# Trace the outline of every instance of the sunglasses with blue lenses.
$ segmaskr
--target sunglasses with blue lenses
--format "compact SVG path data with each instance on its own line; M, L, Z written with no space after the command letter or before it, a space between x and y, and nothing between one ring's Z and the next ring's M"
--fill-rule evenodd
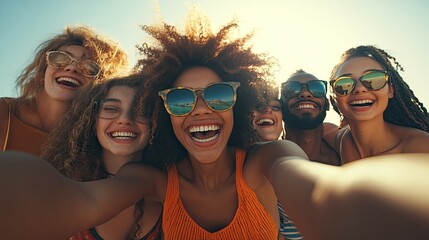
M195 107L198 95L197 92L201 92L201 96L208 107L213 111L220 112L229 110L235 105L237 94L237 90L240 85L240 82L221 82L211 84L204 88L191 88L181 87L166 89L158 92L158 95L162 97L166 109L169 114L175 116L184 116L192 112Z
M321 98L326 96L327 90L327 82L323 80L311 80L306 83L302 83L297 81L289 81L282 84L281 89L282 93L281 91L282 98L287 99L293 98L299 96L302 90L304 85L305 85L308 91L316 98Z
M359 79L355 79L349 76L341 76L331 81L330 84L333 90L336 94L344 96L350 94L356 86L358 80L365 88L370 91L374 91L382 89L388 81L389 77L387 72L383 71L375 70L371 70L362 75Z

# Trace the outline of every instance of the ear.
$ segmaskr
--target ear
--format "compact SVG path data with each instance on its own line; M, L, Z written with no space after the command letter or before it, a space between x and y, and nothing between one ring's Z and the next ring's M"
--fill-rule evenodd
M393 84L390 83L388 89L388 95L389 99L393 98L394 96L394 88Z
M325 98L325 111L329 111L330 109L330 103L326 97Z

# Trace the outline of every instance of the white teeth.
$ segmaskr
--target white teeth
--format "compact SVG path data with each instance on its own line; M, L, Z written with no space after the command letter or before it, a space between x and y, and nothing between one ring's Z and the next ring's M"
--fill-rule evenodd
M259 121L254 122L259 125L260 124L274 124L274 121L272 119L266 118L262 118L262 119L257 120Z
M80 87L81 85L82 84L78 81L74 79L66 77L61 77L56 80L59 82L69 82L75 85Z
M370 103L368 104L375 102L372 100L367 99L365 100L356 100L349 103L351 105L367 104Z
M112 137L119 139L127 139L134 138L138 135L132 132L114 132L110 134L112 135Z
M207 125L203 126L194 126L189 128L189 132L191 133L200 132L215 131L219 129L220 127L217 125Z
M192 138L194 141L202 143L211 141L218 137L219 135L220 134L216 134L213 136L208 138L202 139L200 139L193 137Z
M314 105L310 104L300 104L297 109L315 109Z

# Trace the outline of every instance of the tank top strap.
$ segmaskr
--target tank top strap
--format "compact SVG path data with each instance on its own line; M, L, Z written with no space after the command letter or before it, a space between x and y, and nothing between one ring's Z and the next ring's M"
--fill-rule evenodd
M346 126L343 131L341 131L338 133L339 137L338 139L339 153L341 164L342 165L344 164L343 155L343 146L344 138L346 135L350 130L349 126Z
M243 171L244 161L246 156L246 152L242 149L237 148L236 151L236 173L237 179L242 179L243 174L242 169Z

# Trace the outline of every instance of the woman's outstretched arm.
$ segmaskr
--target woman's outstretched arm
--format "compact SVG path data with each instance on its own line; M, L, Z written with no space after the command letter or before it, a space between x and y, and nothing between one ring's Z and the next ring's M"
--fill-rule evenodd
M269 176L279 199L306 239L429 239L429 154L396 154L374 157L355 162L339 167L331 166L289 158L279 159L271 166Z
M83 183L70 180L60 174L48 163L41 159L29 154L14 152L2 152L0 156L0 226L3 239L65 239L76 232L84 230L108 220L122 210L138 201L142 196L143 184L132 177L139 173L138 169L132 167L124 170L115 178Z

